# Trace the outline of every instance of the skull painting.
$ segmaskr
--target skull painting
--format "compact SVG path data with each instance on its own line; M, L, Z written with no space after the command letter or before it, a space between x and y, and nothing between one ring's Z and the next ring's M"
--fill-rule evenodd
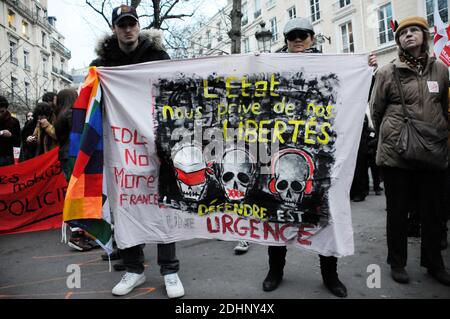
M302 203L304 194L310 194L312 191L312 178L314 171L314 164L310 155L304 151L293 149L287 149L279 152L272 160L272 178L269 184L269 189L273 195L278 195L284 205L290 208L295 208Z
M173 162L176 174L178 185L183 197L185 200L196 201L200 200L206 188L206 165L201 148L194 145L189 145L189 144L176 151L173 157Z
M225 193L226 198L231 201L236 201L244 199L247 194L248 190L250 190L253 185L256 168L255 164L249 159L251 159L249 155L245 150L237 149L233 149L224 153L220 171L221 175L219 179Z

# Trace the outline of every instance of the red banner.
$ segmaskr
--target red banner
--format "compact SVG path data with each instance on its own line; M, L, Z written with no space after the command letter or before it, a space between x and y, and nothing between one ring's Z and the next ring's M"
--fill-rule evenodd
M62 213L67 185L58 157L58 147L54 150L30 160L18 164L4 167L0 167L0 234L11 234L38 231L61 227L62 221Z

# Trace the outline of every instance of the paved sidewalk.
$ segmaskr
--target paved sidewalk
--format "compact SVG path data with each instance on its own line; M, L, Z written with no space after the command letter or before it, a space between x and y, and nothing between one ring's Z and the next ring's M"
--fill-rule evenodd
M267 262L267 250L264 246L252 244L247 254L239 256L234 255L233 247L237 243L214 240L191 240L177 244L177 254L181 262L180 276L185 288L186 298L201 299L205 298L260 299L334 298L322 285L317 255L297 249L290 249L288 253L284 281L276 291L268 293L262 291L262 282L268 269ZM61 234L60 230L14 235L0 237L0 299L21 298L93 299L100 298L118 298L111 295L111 289L120 280L122 273L108 271L108 263L101 260L102 249L82 253L74 251L66 245L61 243ZM435 282L419 264L420 239L409 239L409 257L407 269L412 280L409 285L401 285L392 281L389 274L389 268L385 261L387 252L385 233L385 197L370 195L365 202L352 203L352 210L355 235L356 254L339 260L339 273L349 292L349 298L450 298L450 288ZM147 280L145 284L124 298L136 298L153 299L166 298L164 283L156 263L156 245L149 244L145 247ZM81 289L69 289L65 283L69 275L66 271L69 264L79 264L81 268ZM366 282L369 275L367 269L369 265L378 265L381 270L381 288L368 289ZM445 264L450 268L450 248L443 252Z

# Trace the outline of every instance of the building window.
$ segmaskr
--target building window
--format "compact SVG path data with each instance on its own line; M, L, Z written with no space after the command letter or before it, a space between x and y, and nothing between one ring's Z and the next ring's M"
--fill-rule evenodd
M45 32L42 32L42 46L46 48L47 46L47 36Z
M222 24L223 23L219 22L217 24L217 40L218 42L222 41Z
M249 38L244 38L243 42L244 52L245 53L249 53L250 51L250 43Z
M272 41L274 42L278 41L278 37L277 22L276 17L270 19L270 27L272 34Z
M319 0L310 0L311 14L311 18L312 22L318 21L320 18L320 9Z
M339 6L340 8L344 8L346 6L351 4L351 0L339 0Z
M379 8L378 14L379 36L379 43L380 45L385 44L394 40L394 35L391 27L390 26L390 22L392 19L392 7L391 3L389 3Z
M42 62L42 66L43 76L47 78L48 77L47 66L47 58L45 57L43 57Z
M29 31L29 24L27 22L23 21L22 22L22 34L23 36L28 38L29 36L28 37Z
M14 99L16 92L17 85L18 79L13 76L11 76L11 93L12 99Z
M241 7L242 17L241 22L241 26L245 26L248 22L247 4L248 3L243 3Z
M296 9L294 5L293 7L292 7L287 10L288 14L288 19L290 20L296 18Z
M30 83L26 82L24 83L24 87L25 101L27 105L29 102L29 97L30 87Z
M241 21L242 26L246 25L248 22L248 16L247 3L243 3L241 8L242 10L242 15L243 13L242 19L242 23Z
M14 64L18 65L17 50L17 43L13 41L10 40L10 62Z
M259 17L261 14L261 5L260 0L254 0L254 17L255 19Z
M15 13L13 11L9 10L8 11L8 16L7 18L8 22L8 26L12 29L16 30L15 25L14 27L15 21Z
M267 8L269 9L275 6L276 5L276 1L274 0L267 0L266 5Z
M427 19L430 26L431 27L435 26L434 25L434 4L435 0L426 0L426 5ZM438 5L439 13L443 22L448 22L448 5L447 0L438 0Z
M26 70L30 70L29 59L29 52L25 50L24 51L24 67Z
M342 52L345 53L354 53L354 43L353 38L352 23L348 22L340 26L341 30L342 38L343 49Z
M208 49L210 49L212 45L212 41L211 32L209 29L207 32L206 30L206 37L207 43L206 45Z

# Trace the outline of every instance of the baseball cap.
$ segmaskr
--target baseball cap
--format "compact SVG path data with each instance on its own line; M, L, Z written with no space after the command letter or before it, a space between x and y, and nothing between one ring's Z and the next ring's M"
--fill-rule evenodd
M283 34L285 36L289 33L293 31L305 31L310 33L315 34L312 24L308 19L304 18L295 18L290 20L289 20L285 26Z
M139 21L139 19L135 8L127 5L121 5L121 6L114 8L113 12L112 13L112 24L115 25L123 18L127 17L131 17L135 19L137 21Z

